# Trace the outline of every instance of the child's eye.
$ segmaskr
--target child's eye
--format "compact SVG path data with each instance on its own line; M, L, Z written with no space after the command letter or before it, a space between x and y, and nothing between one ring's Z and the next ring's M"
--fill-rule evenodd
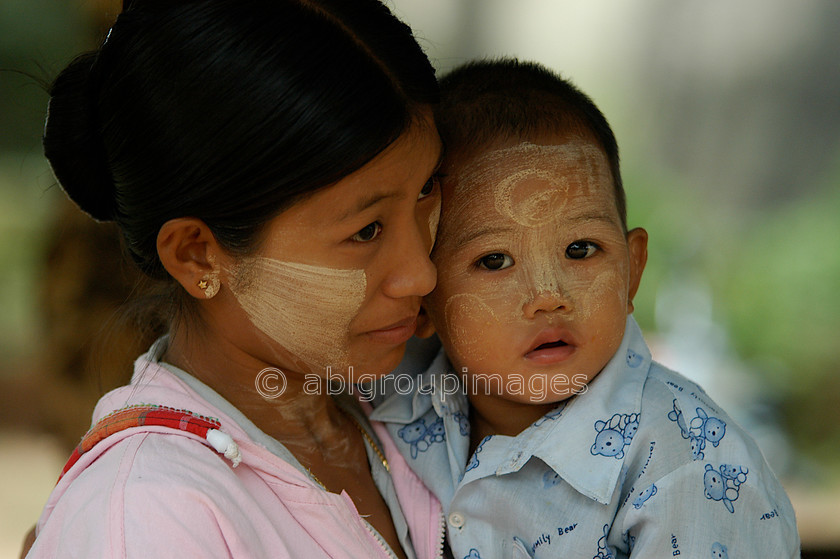
M378 237L382 230L382 225L378 222L372 222L360 230L350 238L352 241L361 242L368 242L373 240Z
M573 259L584 259L593 255L599 248L597 244L589 241L576 241L567 246L565 253L568 258Z
M432 175L428 180L423 187L417 200L421 200L432 194L436 189L439 182L439 175Z
M478 262L477 265L481 268L494 271L505 269L513 265L514 263L513 259L507 255L499 253L494 253L481 258Z

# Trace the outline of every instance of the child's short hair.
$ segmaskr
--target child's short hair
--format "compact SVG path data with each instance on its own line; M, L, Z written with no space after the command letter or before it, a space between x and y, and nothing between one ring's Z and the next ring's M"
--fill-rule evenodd
M440 80L441 102L436 110L436 120L444 145L449 153L471 154L498 140L525 140L541 134L553 134L582 129L592 134L606 154L614 181L616 204L623 225L626 230L626 201L621 179L617 141L606 119L591 99L567 80L538 63L522 62L512 58L502 59L471 62L454 69Z

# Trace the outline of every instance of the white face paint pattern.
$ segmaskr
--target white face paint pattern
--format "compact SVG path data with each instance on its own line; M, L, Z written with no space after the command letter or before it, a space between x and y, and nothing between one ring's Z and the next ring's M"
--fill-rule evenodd
M482 185L494 184L497 211L523 226L534 227L555 219L567 204L570 187L578 187L576 195L589 194L603 184L612 182L602 151L590 142L573 141L558 145L537 145L526 142L510 147L493 151L479 158L460 172L455 197L466 196ZM543 181L550 186L527 196L517 196L517 189L523 182L531 179ZM574 167L582 171L578 175L570 176L567 171ZM586 180L577 181L582 175Z
M612 177L607 159L600 147L587 138L566 137L562 142L550 145L523 143L489 152L473 160L453 174L454 186L445 204L440 237L434 258L439 271L438 287L429 300L433 321L446 324L446 333L441 333L457 367L466 366L476 372L516 372L529 366L522 358L537 333L548 325L558 324L571 329L581 342L597 339L597 349L584 351L576 362L587 375L594 375L605 363L620 340L626 318L628 278L626 240L615 203ZM570 242L590 239L607 250L591 261L570 260L565 251ZM515 265L510 270L497 272L477 269L476 259L488 254L508 254ZM536 322L535 308L546 310ZM563 311L549 312L561 304Z
M500 215L513 221L529 234L516 235L519 255L529 255L528 264L518 266L516 281L511 284L515 291L503 294L504 298L514 297L524 304L539 293L554 293L571 303L574 294L598 293L601 282L594 283L592 277L576 277L563 263L564 255L555 245L557 238L551 231L553 224L568 210L574 210L576 201L603 190L603 186L613 184L604 154L597 146L586 140L572 139L559 145L539 145L526 142L510 147L492 151L480 157L459 172L457 185L453 195L453 208L463 220L463 230L478 228L477 221L486 222L488 215L477 215L467 209L474 203L475 195L491 186L496 208ZM579 313L586 314L591 307L587 304L576 306ZM523 187L527 182L540 185L536 190ZM597 305L596 299L590 295L586 301ZM549 231L541 235L541 228L547 226Z
M304 363L316 370L323 371L326 366L347 366L350 340L350 325L365 299L366 279L364 269L334 269L260 257L244 260L231 285L231 290L241 306L256 327Z

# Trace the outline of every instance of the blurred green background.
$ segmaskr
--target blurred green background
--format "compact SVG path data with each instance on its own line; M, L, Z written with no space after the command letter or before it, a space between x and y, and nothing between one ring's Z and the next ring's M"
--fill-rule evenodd
M631 226L646 226L651 236L649 261L636 303L636 316L651 340L655 358L696 379L756 435L770 462L792 490L805 539L821 546L840 541L840 527L835 519L838 508L810 495L836 495L840 481L840 145L840 3L829 0L742 0L712 3L647 0L619 3L608 0L393 0L388 4L412 26L440 72L475 57L512 55L541 61L573 80L594 99L612 123L621 147ZM107 0L0 0L0 227L0 379L9 387L30 377L52 348L45 346L45 248L62 229L63 199L41 154L40 140L47 97L42 88L75 54L99 44L120 4ZM0 421L20 427L8 409Z

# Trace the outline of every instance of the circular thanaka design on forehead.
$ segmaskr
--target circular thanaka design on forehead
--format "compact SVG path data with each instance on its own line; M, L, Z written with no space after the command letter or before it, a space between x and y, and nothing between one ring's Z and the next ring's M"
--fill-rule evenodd
M625 233L616 207L614 185L607 157L592 139L574 136L554 145L519 144L476 157L454 172L441 223L440 251L435 256L439 272L437 295L432 295L430 310L433 320L443 320L447 330L439 332L457 367L469 367L470 372L498 372L501 367L509 373L530 371L534 363L526 357L536 333L548 327L563 326L571 330L582 350L576 353L574 368L594 376L620 341L628 304L628 268ZM601 249L596 259L573 258L566 251L574 241L596 243ZM490 254L503 254L511 259L506 267L496 271L481 267L481 259Z
M526 142L510 147L495 150L479 157L460 172L454 196L457 200L467 197L478 188L494 188L496 208L501 214L526 227L536 227L553 220L573 196L588 195L612 184L608 161L600 148L583 138L574 138L559 145L538 145Z
M253 324L264 333L301 361L316 370L322 370L327 366L339 366L347 364L350 342L350 325L364 301L366 292L366 277L363 269L335 269L260 257L245 259L240 265L231 282L231 291Z

